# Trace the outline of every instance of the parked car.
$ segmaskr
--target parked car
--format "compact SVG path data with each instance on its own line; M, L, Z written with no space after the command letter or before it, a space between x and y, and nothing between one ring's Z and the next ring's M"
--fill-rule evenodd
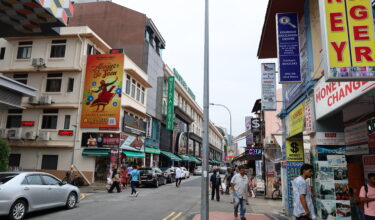
M40 210L63 206L69 209L74 208L79 201L80 195L80 191L77 187L62 181L50 174L39 172L0 172L0 219L2 215L8 215L8 218L12 220L22 220L25 216L28 213Z
M203 167L200 166L196 167L193 173L193 175L198 175L196 176L201 175L202 175L202 168Z
M151 168L141 168L139 169L141 178L141 184L144 185L151 185L157 188L161 185L165 185L166 183L166 179L163 174L163 173L159 168L153 167Z
M190 178L190 174L189 169L188 171L185 167L181 167L182 171L182 175L183 173L182 177L183 179Z
M166 178L167 182L168 183L172 183L176 181L175 173L173 168L161 168L162 171L165 178Z

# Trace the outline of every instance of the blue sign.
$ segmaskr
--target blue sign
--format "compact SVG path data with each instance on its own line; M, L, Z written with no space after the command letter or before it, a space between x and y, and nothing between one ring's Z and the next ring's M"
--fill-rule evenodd
M299 44L298 21L298 17L297 13L278 13L276 16L277 29L278 51L279 65L280 79L280 83L294 83L302 81L300 67L300 51Z

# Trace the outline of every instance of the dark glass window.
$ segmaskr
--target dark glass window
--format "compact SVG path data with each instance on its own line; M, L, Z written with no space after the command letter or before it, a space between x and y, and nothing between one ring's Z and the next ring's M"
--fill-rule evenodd
M57 124L58 116L56 115L43 115L42 124L42 129L55 129L57 128Z
M126 83L126 94L130 95L131 80L130 76L127 76Z
M68 81L68 85L67 92L73 92L74 86L74 78L69 78Z
M60 58L65 57L66 44L66 40L53 40L52 43L50 57L53 58Z
M69 115L65 115L64 125L64 129L69 129L70 127L70 122L71 116Z
M6 128L17 128L21 127L22 115L8 115L7 118Z
M30 59L32 50L32 41L26 41L22 42L19 42L19 45L17 53L17 59Z
M20 166L20 162L21 154L10 154L9 159L9 166L12 167L18 167Z
M50 170L57 170L58 160L58 155L43 155L42 162L42 164L41 169Z
M61 90L62 77L62 73L51 73L47 75L46 92L60 92Z
M3 60L5 56L5 49L7 48L3 47L1 48L0 49L0 60Z

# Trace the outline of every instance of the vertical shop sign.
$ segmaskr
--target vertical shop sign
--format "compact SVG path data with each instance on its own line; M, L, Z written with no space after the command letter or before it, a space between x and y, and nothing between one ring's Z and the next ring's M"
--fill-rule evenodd
M276 78L275 63L262 63L261 65L262 81L262 91L261 98L262 96L261 105L262 110L266 111L269 110L276 110Z
M294 109L290 112L289 123L290 133L289 131L289 136L293 136L299 133L303 132L305 115L304 108L304 103L301 103Z
M325 74L327 80L332 81L370 80L375 78L375 51L373 50L375 43L372 9L370 0L320 0L320 13L322 17L322 38L324 42L328 67L328 74Z
M314 105L313 96L310 96L306 99L305 104L305 130L307 134L310 134L315 132L315 118Z
M252 126L251 125L252 116L246 116L245 119L245 125L246 131L249 130L251 130Z
M98 55L88 55L87 60L82 105L81 124L80 122L81 127L102 128L119 128L120 124L120 118L122 86L122 79L124 71L124 54L100 54Z
M279 65L280 79L280 83L298 83L302 81L301 73L300 68L300 51L299 44L298 21L298 13L276 13L277 34L278 52Z
M166 127L167 130L173 130L174 126L174 93L175 83L175 79L173 76L169 76L168 79L168 90L167 107L166 124L167 124Z

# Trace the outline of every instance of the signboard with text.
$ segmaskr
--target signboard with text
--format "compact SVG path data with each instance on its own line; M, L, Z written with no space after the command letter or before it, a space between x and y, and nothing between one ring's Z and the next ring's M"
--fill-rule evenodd
M298 13L277 13L276 16L277 31L278 55L279 63L280 83L297 83L302 81L300 67L300 49L299 44L298 21Z
M286 140L286 158L287 162L290 161L304 161L304 154L303 139L301 138L291 138Z
M266 111L269 110L276 110L276 78L275 63L263 63L261 64L262 84L262 91L261 98L262 96L261 106L262 110Z
M320 11L322 28L322 36L326 59L328 65L327 70L326 79L330 81L334 81L371 80L375 79L375 50L374 52L375 43L373 17L372 9L370 0L320 0Z
M289 134L290 137L303 132L304 126L305 113L304 110L304 103L301 103L294 109L290 112L289 117L289 122L288 120L289 125L288 128L290 129Z
M175 83L175 79L173 76L169 76L168 79L168 89L167 106L166 125L166 129L169 130L173 130L174 126L174 93Z

